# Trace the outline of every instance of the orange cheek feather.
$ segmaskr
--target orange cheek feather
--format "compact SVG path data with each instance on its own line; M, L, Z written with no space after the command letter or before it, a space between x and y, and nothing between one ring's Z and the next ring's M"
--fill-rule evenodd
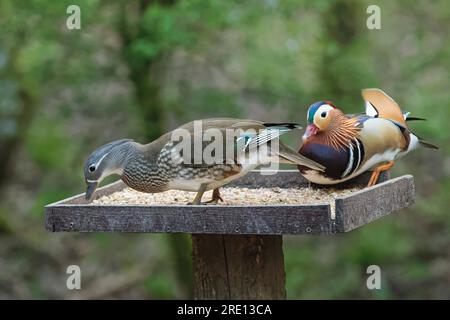
M331 114L328 114L326 118L321 118L320 115L316 116L314 120L315 125L321 130L325 130L328 126L331 120Z

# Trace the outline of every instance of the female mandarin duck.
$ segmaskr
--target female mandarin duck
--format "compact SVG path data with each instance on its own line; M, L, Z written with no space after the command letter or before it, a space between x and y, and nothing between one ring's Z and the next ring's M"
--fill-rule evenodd
M271 163L287 163L305 166L321 171L325 168L321 165L300 155L293 149L279 141L279 136L299 127L293 123L265 123L249 119L215 118L194 121L186 124L162 136L153 142L143 145L128 139L114 141L100 147L91 154L86 161L84 171L87 186L86 195L86 200L92 200L96 189L100 182L106 177L113 174L119 175L126 185L138 191L150 193L161 192L172 189L198 192L192 204L200 204L204 191L213 190L212 200L203 203L216 203L223 200L220 195L219 188L224 185L238 179L259 166ZM180 137L187 140L186 150L194 150L182 156ZM219 144L216 148L212 148L211 138ZM202 155L211 155L210 161ZM206 137L208 130L213 136Z
M375 185L380 173L389 169L393 166L395 160L421 145L433 149L439 148L424 141L410 131L407 125L407 120L424 120L420 118L408 117L409 113L403 114L398 104L390 97L380 89L363 89L362 94L365 101L366 109L365 115L346 115L329 101L320 101L310 106L307 116L308 125L303 138L303 144L298 153L325 166L326 170L322 172L316 171L302 165L298 166L299 170L309 181L319 184L336 184L350 179L368 170L374 170L367 186Z

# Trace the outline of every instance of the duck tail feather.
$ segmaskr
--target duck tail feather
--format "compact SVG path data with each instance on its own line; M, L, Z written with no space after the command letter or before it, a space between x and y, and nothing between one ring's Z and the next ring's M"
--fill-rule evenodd
M439 147L431 143L419 139L419 143L424 147L431 149L439 150Z

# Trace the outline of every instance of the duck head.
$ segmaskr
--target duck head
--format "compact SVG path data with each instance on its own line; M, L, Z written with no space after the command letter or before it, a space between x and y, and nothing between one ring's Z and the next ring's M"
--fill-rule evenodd
M126 139L114 141L100 147L90 154L84 165L84 174L87 187L85 197L88 201L92 200L96 189L100 182L106 177L113 174L122 175L126 162L127 157L132 150L131 146L132 140Z
M342 114L342 112L335 107L330 101L320 101L311 105L308 110L307 117L307 127L304 135L303 136L303 141L307 140L309 137L313 136L322 131L329 129L337 115Z
M326 100L314 103L309 107L307 115L307 128L302 138L304 144L312 142L328 145L338 149L348 146L349 140L356 138L359 130L357 119L348 117L331 102Z

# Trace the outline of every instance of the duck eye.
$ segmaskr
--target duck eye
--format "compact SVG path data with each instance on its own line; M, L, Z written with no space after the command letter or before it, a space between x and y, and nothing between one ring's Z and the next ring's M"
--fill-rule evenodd
M325 111L321 113L321 117L324 118L327 116L327 111L326 113Z
M89 167L89 172L94 172L96 170L95 165L94 167L93 165Z

